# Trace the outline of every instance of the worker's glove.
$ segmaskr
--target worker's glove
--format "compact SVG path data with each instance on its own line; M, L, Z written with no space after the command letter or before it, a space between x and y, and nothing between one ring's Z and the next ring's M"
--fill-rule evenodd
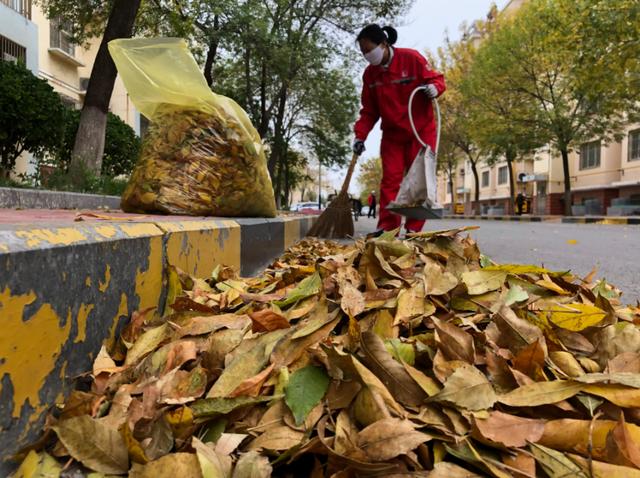
M365 146L364 141L356 138L353 143L352 149L353 149L354 154L355 154L359 156L365 151Z
M432 84L426 84L425 87L424 91L425 93L429 99L433 99L437 98L438 94L438 91L436 87Z

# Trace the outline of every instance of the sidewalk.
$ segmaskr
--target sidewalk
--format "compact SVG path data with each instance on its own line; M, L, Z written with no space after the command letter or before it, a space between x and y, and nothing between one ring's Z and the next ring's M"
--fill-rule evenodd
M505 216L467 215L444 215L442 219L469 220L508 221L517 222L543 222L575 224L595 224L618 225L640 225L640 217L636 216L619 217L609 216L560 216L556 215L542 216L539 215Z

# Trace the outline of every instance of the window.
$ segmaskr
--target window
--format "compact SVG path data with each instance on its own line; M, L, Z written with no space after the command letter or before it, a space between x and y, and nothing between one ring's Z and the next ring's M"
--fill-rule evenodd
M508 182L508 168L507 166L503 166L498 169L498 184L504 184Z
M489 171L485 171L483 172L482 173L482 180L481 184L483 188L489 187L489 183L490 175L489 177L490 172Z
M23 16L30 19L31 17L31 0L0 0L0 3L3 4L16 11Z
M596 168L600 166L601 145L601 141L593 141L595 142L586 143L581 146L580 157L580 170Z
M1 35L0 36L0 61L6 61L26 63L26 48L20 45Z
M52 19L50 22L50 47L59 49L71 56L75 56L75 46L71 39L72 39L72 25L68 22L64 22L58 19Z
M640 160L640 129L629 132L629 145L628 143L629 154L628 159L629 161Z

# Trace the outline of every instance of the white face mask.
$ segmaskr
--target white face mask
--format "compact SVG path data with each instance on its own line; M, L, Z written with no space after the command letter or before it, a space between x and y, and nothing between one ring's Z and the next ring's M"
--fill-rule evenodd
M383 59L384 53L384 49L382 45L378 45L378 46L369 52L364 55L365 59L372 65L376 66L381 64Z

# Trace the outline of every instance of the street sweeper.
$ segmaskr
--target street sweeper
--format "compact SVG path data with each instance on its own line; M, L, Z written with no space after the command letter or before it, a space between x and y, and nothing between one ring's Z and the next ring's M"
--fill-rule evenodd
M435 207L435 157L439 135L439 124L436 99L446 90L444 75L432 69L422 54L415 50L394 47L399 35L393 27L370 24L361 30L357 38L360 49L369 64L363 73L362 106L354 130L353 153L359 156L364 152L367 137L377 121L381 119L382 139L380 148L383 172L380 190L379 207L379 217L376 234L400 228L402 216L406 216L406 232L420 232L431 209ZM413 164L418 157L420 164ZM428 200L426 193L429 188Z

